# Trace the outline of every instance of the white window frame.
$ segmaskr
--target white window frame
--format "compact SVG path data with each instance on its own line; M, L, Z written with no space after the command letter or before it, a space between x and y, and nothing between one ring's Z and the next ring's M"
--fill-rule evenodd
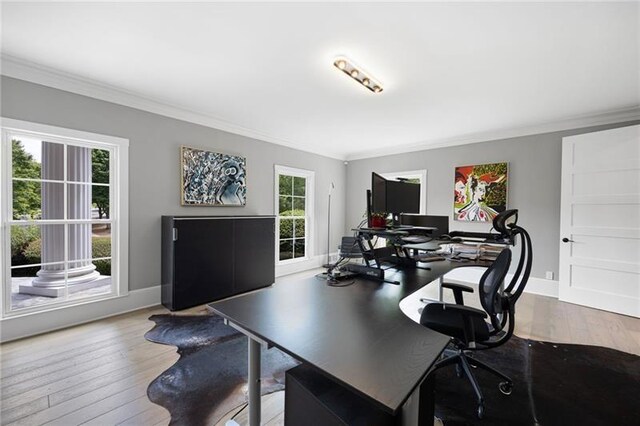
M0 245L0 272L3 278L3 285L0 294L0 318L7 318L56 310L119 297L127 296L129 291L128 278L128 154L129 140L122 138L6 118L0 118L2 137L2 145L0 151L0 175L2 179L0 202L0 233L2 241ZM17 134L54 142L63 143L112 151L110 166L110 207L111 239L112 291L108 294L50 303L11 311L11 274L10 237L11 225L20 224L45 224L70 223L68 219L39 221L14 221L12 213L12 191L11 136Z
M396 180L396 178L400 178L413 179L417 178L420 179L420 215L426 215L427 207L427 169L417 170L396 172L378 173L384 178L390 180Z
M274 215L276 216L275 245L276 243L275 258L276 265L285 265L310 260L313 256L313 243L315 232L312 225L314 224L313 218L314 212L315 186L315 172L313 171L295 168L287 166L275 165L274 170ZM279 259L280 230L279 225L280 221L279 210L279 175L285 175L297 177L301 177L306 179L305 195L305 256L297 258L282 260Z

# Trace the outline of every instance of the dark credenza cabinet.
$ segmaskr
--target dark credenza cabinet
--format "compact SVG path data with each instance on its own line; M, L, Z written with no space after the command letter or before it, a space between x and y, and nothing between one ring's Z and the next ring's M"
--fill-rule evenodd
M191 307L271 285L275 279L275 216L162 216L162 304L172 311Z

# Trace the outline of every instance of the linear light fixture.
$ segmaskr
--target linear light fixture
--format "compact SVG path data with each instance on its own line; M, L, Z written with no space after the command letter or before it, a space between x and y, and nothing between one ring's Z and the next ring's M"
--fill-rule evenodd
M341 71L374 93L381 93L383 89L382 85L372 77L366 74L363 70L348 59L344 57L339 57L334 60L334 66Z

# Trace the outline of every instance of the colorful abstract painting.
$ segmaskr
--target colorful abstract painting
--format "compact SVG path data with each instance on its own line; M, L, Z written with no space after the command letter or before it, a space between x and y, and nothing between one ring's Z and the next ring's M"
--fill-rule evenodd
M455 172L454 201L454 219L460 221L483 222L490 222L499 213L506 210L507 202L508 163L494 163L480 165L456 167Z
M187 147L181 147L181 160L182 168L181 172L182 200L182 205L208 206L244 206L246 202L246 159L242 157L223 154Z

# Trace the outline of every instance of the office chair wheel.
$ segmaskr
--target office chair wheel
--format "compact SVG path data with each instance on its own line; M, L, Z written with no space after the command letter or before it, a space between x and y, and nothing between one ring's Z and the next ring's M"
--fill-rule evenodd
M499 384L498 386L500 391L505 395L510 395L512 392L513 386L512 382L509 382L505 381L500 383Z
M483 404L478 405L477 414L478 419L482 419L484 415L484 408Z

